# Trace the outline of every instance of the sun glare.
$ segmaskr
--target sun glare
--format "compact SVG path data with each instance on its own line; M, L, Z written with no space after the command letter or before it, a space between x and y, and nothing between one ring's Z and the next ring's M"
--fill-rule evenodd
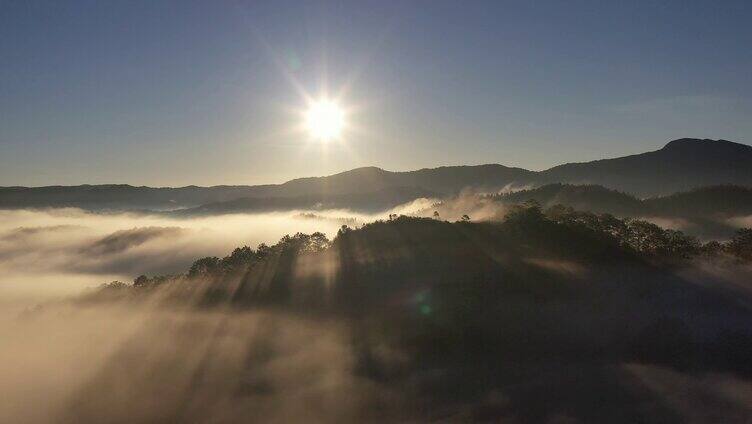
M311 104L306 113L305 120L306 126L311 136L316 139L323 141L328 141L337 138L341 135L345 122L344 110L335 102L328 100L320 100Z

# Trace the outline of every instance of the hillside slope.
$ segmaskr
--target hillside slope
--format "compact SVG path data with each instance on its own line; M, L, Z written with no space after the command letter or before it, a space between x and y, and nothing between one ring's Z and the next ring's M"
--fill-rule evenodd
M729 185L712 186L697 188L689 191L645 199L639 199L628 194L596 185L576 185L555 183L528 190L524 190L492 197L505 203L515 204L534 201L546 208L558 204L571 207L577 210L611 214L622 216L711 217L727 217L752 215L752 188Z

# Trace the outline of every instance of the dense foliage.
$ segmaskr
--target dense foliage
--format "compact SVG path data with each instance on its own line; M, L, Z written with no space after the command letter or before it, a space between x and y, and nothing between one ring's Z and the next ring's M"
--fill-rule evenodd
M535 200L512 206L503 223L472 223L466 214L459 222L452 224L430 219L391 215L388 221L379 221L367 224L357 231L343 225L333 243L322 233L286 235L274 246L260 244L255 250L248 246L239 247L223 258L207 257L197 259L184 275L168 275L149 277L142 275L136 278L133 284L134 288L147 288L180 279L218 278L248 272L250 268L283 257L289 258L312 253L334 253L350 237L360 238L352 233L368 234L389 224L407 225L417 227L427 224L445 224L439 231L456 232L458 224L465 231L471 228L493 234L501 231L507 238L516 231L521 238L539 233L552 235L565 232L560 242L573 252L586 252L588 247L583 238L598 239L602 244L619 246L619 255L635 255L644 259L669 263L674 263L699 257L707 259L747 261L752 260L752 229L744 228L737 231L732 239L725 242L710 241L703 244L693 237L676 230L662 228L657 225L644 220L629 218L618 218L612 215L580 211L558 204L543 210ZM369 239L370 249L379 249L382 239ZM109 288L125 287L124 282L107 283ZM576 240L567 241L563 238L576 236ZM384 248L399 248L399 246L384 246Z
M544 210L533 202L511 208L503 222L471 222L465 219L452 223L438 219L395 216L354 229L343 225L332 242L322 233L286 235L275 246L239 247L224 258L209 257L198 259L183 276L138 277L132 286L113 282L87 300L142 299L153 295L157 301L200 308L261 309L344 323L350 331L355 374L371 383L394 387L411 386L415 396L431 405L470 401L502 384L514 401L502 410L486 411L492 416L509 413L532 420L556 411L556 404L535 401L541 391L559 383L558 394L584 383L576 400L566 404L578 416L608 418L611 410L631 402L619 384L609 383L605 393L599 393L599 407L588 401L599 382L572 382L568 372L578 369L590 377L610 372L618 363L652 364L693 371L729 372L738 375L752 375L749 358L752 354L752 315L732 287L709 284L698 285L675 272L700 261L735 265L752 259L752 230L742 229L729 242L700 244L695 238L642 221L582 212L558 205ZM624 410L626 422L641 421L640 407ZM519 385L524 381L539 381L531 386Z

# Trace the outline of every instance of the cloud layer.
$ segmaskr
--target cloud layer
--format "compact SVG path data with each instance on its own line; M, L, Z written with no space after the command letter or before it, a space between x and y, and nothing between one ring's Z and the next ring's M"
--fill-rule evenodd
M224 256L237 246L248 245L254 247L260 243L274 243L282 236L289 233L322 231L332 237L342 224L334 211L316 218L302 217L299 212L246 215L232 215L192 219L176 219L160 216L148 216L133 214L94 214L75 209L0 211L0 296L9 292L40 295L47 294L73 293L85 287L115 279L130 281L139 274L159 274L183 272L197 258L205 256Z

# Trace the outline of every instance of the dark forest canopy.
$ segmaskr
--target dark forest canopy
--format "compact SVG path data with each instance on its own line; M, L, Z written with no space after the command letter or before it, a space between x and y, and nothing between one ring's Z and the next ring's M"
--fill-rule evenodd
M208 277L214 278L248 272L252 267L272 261L277 265L281 257L295 257L311 254L332 257L342 266L343 256L357 255L342 246L355 244L359 251L367 250L370 256L390 256L392 252L418 247L426 253L436 249L434 259L452 251L474 252L478 258L468 253L463 254L467 261L490 257L488 251L478 252L478 245L494 246L493 250L521 256L526 248L530 254L561 259L570 259L589 264L631 263L673 265L700 257L720 260L749 261L752 255L752 230L744 228L737 231L731 239L725 242L712 241L704 243L677 230L665 229L644 220L624 218L618 218L613 215L579 211L567 206L556 204L544 210L534 200L524 204L513 205L503 222L472 223L465 219L452 223L435 219L390 215L390 219L366 224L357 230L344 225L332 242L322 233L287 235L272 247L262 243L255 249L247 246L239 247L223 258L211 257L197 259L184 275L151 277L139 276L133 286L142 287L182 278L194 279ZM417 263L415 251L404 258ZM433 262L430 255L425 260Z
M535 203L516 206L502 223L447 222L436 219L392 216L390 220L371 223L355 230L344 225L332 242L322 233L286 235L276 245L241 246L223 258L209 257L199 259L182 275L136 278L133 285L114 282L85 298L138 298L160 289L166 301L188 301L204 306L229 304L238 307L282 306L309 311L336 312L359 316L386 310L408 312L421 306L409 300L423 292L433 300L422 309L443 311L452 316L445 324L452 326L475 326L476 313L498 314L497 306L510 302L590 302L595 300L640 305L636 310L647 308L637 322L678 311L687 311L700 306L729 313L738 310L726 289L701 289L676 277L674 271L698 261L713 261L724 264L740 264L752 260L752 230L742 228L730 241L702 243L678 231L666 230L645 221L575 211L561 205L543 211Z
M132 285L112 282L78 300L85 305L116 301L136 302L152 298L164 305L189 305L197 310L268 311L306 317L307 322L336 322L348 328L354 375L373 386L397 390L403 400L363 413L388 420L423 420L436 415L418 405L438 405L455 415L462 405L473 404L470 422L507 416L533 422L566 407L569 415L597 423L618 408L624 421L679 422L670 408L644 408L650 397L633 398L629 389L614 371L624 363L664 367L682 372L719 372L751 377L750 356L752 352L752 315L743 292L706 278L701 286L679 273L703 261L729 267L744 266L752 259L752 229L741 229L730 242L701 244L692 237L642 221L578 211L559 205L543 210L535 203L513 206L503 222L448 222L438 219L395 216L354 229L344 226L332 241L320 233L287 235L274 245L240 246L226 256L200 258L182 275L137 278ZM498 387L511 398L503 404L486 404L478 399ZM592 396L597 390L599 402L593 405Z

